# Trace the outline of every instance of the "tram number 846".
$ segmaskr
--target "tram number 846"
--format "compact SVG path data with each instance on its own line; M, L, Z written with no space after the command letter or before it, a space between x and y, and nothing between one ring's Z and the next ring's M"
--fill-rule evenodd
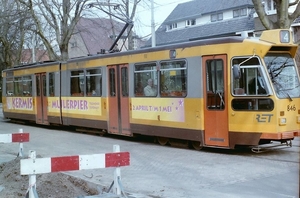
M287 105L287 111L296 111L296 106L294 105Z

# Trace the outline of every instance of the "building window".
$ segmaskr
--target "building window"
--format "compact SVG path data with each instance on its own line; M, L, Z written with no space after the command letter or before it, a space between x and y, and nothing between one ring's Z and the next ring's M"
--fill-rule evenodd
M271 11L276 10L276 2L275 4L274 0L265 0L266 4L265 10L266 8L267 11Z
M247 14L247 9L245 8L241 9L240 10L240 16L246 16Z
M223 13L215 13L217 14L212 14L211 17L211 22L219 21L223 20Z
M72 48L77 47L77 42L75 41L70 43L71 47Z
M196 25L196 20L194 19L190 19L192 20L186 20L186 26L191 26Z
M177 27L177 23L172 23L174 24L170 24L168 29L170 30L178 28Z
M244 16L248 15L247 14L247 9L245 8L241 8L243 9L239 9L233 10L233 16L234 18Z

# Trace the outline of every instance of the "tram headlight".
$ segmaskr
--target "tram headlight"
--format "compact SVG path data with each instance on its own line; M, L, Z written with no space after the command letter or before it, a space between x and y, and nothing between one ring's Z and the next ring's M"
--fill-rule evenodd
M286 118L279 118L279 125L286 125Z
M300 116L297 116L297 123L300 123Z

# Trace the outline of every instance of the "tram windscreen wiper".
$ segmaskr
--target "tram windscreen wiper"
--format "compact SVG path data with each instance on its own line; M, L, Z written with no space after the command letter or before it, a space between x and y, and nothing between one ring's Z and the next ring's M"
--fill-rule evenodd
M290 101L293 101L292 97L290 95L287 90L283 89L283 86L279 83L277 81L273 81L273 84L280 88L281 89L276 90L278 91L278 94L282 93L288 97Z
M290 101L293 101L291 97L287 91L283 91L288 97Z

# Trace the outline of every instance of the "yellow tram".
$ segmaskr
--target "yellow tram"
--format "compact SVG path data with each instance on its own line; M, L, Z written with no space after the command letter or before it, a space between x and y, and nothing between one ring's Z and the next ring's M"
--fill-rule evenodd
M3 71L3 113L6 118L18 120L25 120L46 125L63 125L127 136L143 135L156 137L158 142L163 145L179 141L192 145L196 150L205 147L234 148L238 145L249 146L256 146L274 141L287 142L300 134L300 88L299 75L294 59L298 46L294 44L291 32L287 30L265 30L259 38L230 37L209 39L133 51L102 54L73 59L65 62L48 62L17 66Z

